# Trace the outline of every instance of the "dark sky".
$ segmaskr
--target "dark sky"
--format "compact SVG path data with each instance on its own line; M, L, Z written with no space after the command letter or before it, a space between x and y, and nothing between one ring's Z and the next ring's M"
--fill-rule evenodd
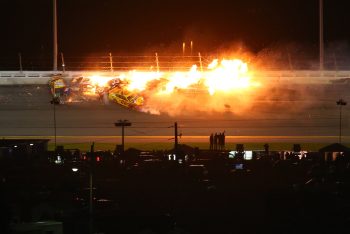
M317 47L318 41L318 0L277 0L273 1L253 0L213 0L209 1L173 0L57 0L58 4L59 30L59 50L71 56L79 56L84 54L103 53L111 52L116 53L142 53L149 50L164 51L170 48L181 48L182 41L194 41L196 50L211 52L222 46L241 42L250 51L257 52L265 48L286 43L298 43ZM0 50L2 56L15 54L19 52L33 56L48 56L52 54L52 0L0 0L0 7L1 11L0 18L1 29L0 44ZM325 8L325 43L340 41L349 42L350 38L350 30L347 24L350 22L349 8L350 4L345 1L324 0Z

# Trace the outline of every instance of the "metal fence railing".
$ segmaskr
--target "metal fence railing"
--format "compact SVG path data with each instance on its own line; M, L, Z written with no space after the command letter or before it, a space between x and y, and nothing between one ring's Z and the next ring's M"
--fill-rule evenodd
M74 71L87 70L97 70L104 71L117 70L121 71L132 70L155 71L159 70L168 71L188 70L193 65L200 67L206 68L215 57L211 55L197 55L193 56L167 55L156 54L152 55L115 55L71 57L67 56L63 58L63 53L58 68L60 70ZM250 58L248 62L250 67L254 68L258 68L262 70L315 70L319 69L319 61L317 57L313 56L300 56L287 54L283 54L279 56L257 56ZM52 57L28 57L21 55L22 56L0 57L0 71L47 71L52 70ZM325 70L341 71L342 70L350 70L350 56L331 54L325 56L324 65Z

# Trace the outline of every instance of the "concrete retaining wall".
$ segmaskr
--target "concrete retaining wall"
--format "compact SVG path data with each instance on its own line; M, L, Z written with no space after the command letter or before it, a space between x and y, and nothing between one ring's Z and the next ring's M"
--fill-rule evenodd
M74 78L74 77L87 76L94 74L98 74L102 76L111 75L110 72L103 72L81 71L72 71L61 73L63 72L43 71L25 71L21 72L17 71L0 71L0 85L37 85L48 84L48 83L52 76L60 74L63 78L68 80ZM113 75L118 75L118 73L114 73Z
M37 85L48 84L48 82L50 78L40 77L42 78L26 77L16 77L12 78L0 77L0 85Z
M350 71L323 71L311 70L299 71L281 70L279 71L261 71L253 73L253 76L256 78L275 83L281 82L298 83L306 83L310 84L319 83L329 83L333 80L348 78L350 78ZM21 72L17 71L0 71L0 85L24 85L47 84L50 78L54 75L61 74L63 78L68 80L75 77L96 75L97 74L103 76L117 76L126 72L120 72L116 71L112 73L104 71L68 71L64 72L42 71L25 71Z

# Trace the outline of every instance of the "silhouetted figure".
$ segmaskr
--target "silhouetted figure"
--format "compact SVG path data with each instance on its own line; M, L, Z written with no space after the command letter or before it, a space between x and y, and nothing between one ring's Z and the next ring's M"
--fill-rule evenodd
M293 151L296 152L300 152L301 150L301 145L299 144L294 144L293 147Z
M219 149L217 148L218 144L218 135L219 134L215 133L214 138L214 150L215 150Z
M209 138L210 144L210 150L213 150L214 136L212 133Z
M265 143L267 144L264 144L265 155L269 155L269 144Z
M244 145L242 144L236 144L236 151L239 152L244 152Z
M225 149L225 130L222 134L222 148Z
M244 160L244 145L242 144L236 144L236 154L235 159L238 160Z
M222 135L220 132L218 135L218 149L221 150L222 150Z

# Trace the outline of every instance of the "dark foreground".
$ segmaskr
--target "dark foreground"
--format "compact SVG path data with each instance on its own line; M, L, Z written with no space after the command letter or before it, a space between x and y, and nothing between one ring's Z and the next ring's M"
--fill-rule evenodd
M249 161L243 161L239 158L231 159L227 158L227 153L202 152L195 157L191 156L180 162L171 160L162 153L152 153L131 154L126 158L107 153L98 157L94 155L95 163L91 164L88 155L84 162L84 156L75 157L60 165L48 161L46 157L17 160L4 159L0 164L1 188L1 233L11 233L11 228L18 223L50 220L63 221L63 233L89 233L89 171L93 173L93 229L95 233L346 233L350 218L350 155L341 155L334 161L328 161L316 154L301 159L292 155L282 158L276 154L262 155ZM73 167L79 168L78 172L72 172Z

